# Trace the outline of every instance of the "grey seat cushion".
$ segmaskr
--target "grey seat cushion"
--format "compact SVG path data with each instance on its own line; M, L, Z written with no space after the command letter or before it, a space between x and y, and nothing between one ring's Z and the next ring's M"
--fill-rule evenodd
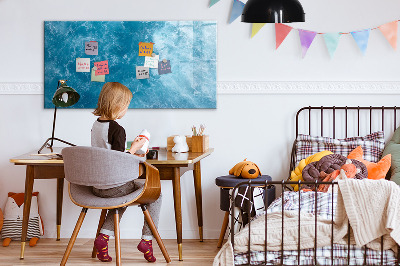
M92 187L88 186L79 185L70 183L70 194L73 200L80 205L94 207L94 208L98 207L100 208L116 206L126 203L133 200L143 191L144 186L141 188L125 196L112 198L102 198L97 196L92 193ZM138 180L134 182L145 182L145 180Z

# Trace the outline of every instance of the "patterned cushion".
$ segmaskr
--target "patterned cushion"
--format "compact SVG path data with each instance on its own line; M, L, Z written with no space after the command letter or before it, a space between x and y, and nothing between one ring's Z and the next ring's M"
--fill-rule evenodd
M327 137L314 136L299 134L296 140L295 155L295 164L297 165L303 159L309 156L321 151L326 150L332 151L333 153L340 154L347 157L350 152L358 146L361 146L364 151L364 159L372 162L376 162L380 160L384 147L384 135L383 131L379 131L370 134L363 137L354 137L342 139L335 139Z

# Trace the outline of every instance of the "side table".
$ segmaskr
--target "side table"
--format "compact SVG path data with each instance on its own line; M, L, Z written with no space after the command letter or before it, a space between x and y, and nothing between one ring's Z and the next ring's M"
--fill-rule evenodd
M216 185L220 187L220 209L225 212L224 220L223 221L219 239L217 246L219 248L221 247L223 242L226 231L228 225L230 212L230 190L234 188L238 183L249 181L250 179L240 178L233 175L228 175L226 176L221 176L216 178L215 181ZM275 198L275 186L271 185L268 189L268 197L266 206L273 202ZM251 179L252 181L272 181L271 177L267 175L262 175L254 179ZM253 186L256 187L258 186Z

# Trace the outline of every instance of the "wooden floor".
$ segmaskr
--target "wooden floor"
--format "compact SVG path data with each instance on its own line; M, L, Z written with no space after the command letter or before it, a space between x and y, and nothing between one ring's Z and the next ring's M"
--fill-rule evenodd
M204 240L204 242L199 242L199 240L183 240L183 261L178 261L178 252L176 240L163 240L172 261L169 265L166 263L156 242L153 243L154 252L157 259L156 263L150 264L143 258L143 254L136 249L136 247L140 240L121 240L122 254L122 265L167 265L171 266L176 265L212 265L213 259L219 250L216 248L217 244L217 240ZM4 247L0 246L0 265L59 265L68 243L69 239L63 239L59 242L54 239L40 239L36 247L26 247L24 260L19 260L20 248L20 242L16 241L12 241L9 247ZM113 262L109 263L100 262L99 260L91 258L91 253L93 245L93 240L89 239L77 239L68 260L67 265L115 265L114 259L114 246L113 239L110 240L109 254L113 257Z

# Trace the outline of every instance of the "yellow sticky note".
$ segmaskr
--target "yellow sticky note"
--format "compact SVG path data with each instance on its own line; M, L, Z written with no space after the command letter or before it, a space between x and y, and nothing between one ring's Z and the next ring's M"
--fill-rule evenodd
M139 45L139 56L151 56L153 51L153 47L154 43L152 43L140 42Z

